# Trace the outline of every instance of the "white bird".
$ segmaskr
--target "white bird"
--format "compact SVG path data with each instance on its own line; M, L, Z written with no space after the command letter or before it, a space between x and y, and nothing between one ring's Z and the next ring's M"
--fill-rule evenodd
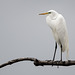
M54 61L57 47L57 43L60 47L61 51L61 62L62 60L62 52L67 51L67 61L68 59L68 55L69 47L68 34L67 27L66 26L66 22L63 16L54 10L52 10L48 11L49 12L38 14L41 15L47 15L46 20L47 23L51 29L55 40L55 50L53 58L53 62Z

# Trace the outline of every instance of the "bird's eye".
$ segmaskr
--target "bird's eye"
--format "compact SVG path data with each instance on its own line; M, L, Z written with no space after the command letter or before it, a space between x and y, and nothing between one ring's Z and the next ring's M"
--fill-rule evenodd
M51 14L51 12L48 12L48 14Z

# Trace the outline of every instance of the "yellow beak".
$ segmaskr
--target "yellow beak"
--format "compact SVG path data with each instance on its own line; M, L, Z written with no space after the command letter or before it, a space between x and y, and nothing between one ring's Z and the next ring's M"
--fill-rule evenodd
M50 13L47 12L45 13L41 13L38 15L45 15Z

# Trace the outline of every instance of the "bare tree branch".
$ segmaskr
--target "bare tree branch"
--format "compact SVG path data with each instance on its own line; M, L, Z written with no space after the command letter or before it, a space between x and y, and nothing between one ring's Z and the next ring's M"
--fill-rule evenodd
M2 68L8 65L11 65L18 62L23 61L33 61L35 66L42 66L46 65L59 66L70 66L75 65L75 60L62 61L58 61L46 60L42 61L44 60L39 60L36 58L32 58L26 57L28 58L20 58L12 60L0 65L0 68Z

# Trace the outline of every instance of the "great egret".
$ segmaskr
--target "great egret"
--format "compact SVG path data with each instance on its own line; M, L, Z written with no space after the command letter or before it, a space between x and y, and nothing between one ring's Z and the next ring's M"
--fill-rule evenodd
M38 14L41 15L47 15L46 20L47 23L51 29L55 40L55 50L53 58L53 62L54 61L57 47L57 42L60 47L61 49L61 62L62 60L62 51L63 53L66 49L67 53L67 61L68 59L68 55L69 47L68 34L68 33L65 20L63 16L55 11L56 10L52 10L48 11L49 12Z

